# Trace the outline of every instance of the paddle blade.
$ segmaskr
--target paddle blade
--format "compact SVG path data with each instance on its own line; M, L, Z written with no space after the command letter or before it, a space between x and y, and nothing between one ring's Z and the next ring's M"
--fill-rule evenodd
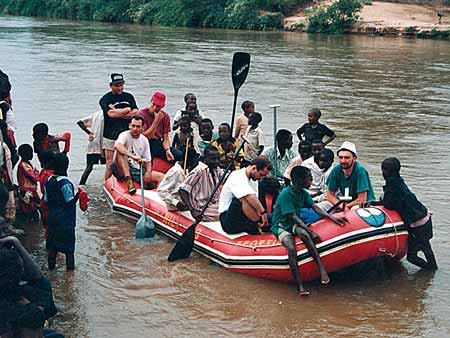
M233 54L232 69L232 80L235 92L239 91L238 90L245 81L247 77L249 71L250 63L250 54L242 52L237 52Z
M137 239L141 239L153 237L155 236L155 226L152 220L145 214L143 214L137 222L136 224L135 233L135 238Z
M189 257L192 251L194 243L195 231L195 227L198 223L197 222L192 225L185 231L172 250L168 258L168 261L171 262L181 259Z

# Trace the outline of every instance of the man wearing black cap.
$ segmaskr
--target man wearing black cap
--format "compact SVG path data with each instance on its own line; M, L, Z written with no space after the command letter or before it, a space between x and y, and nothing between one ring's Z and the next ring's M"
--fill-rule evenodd
M99 103L103 111L104 117L103 144L103 148L105 151L106 165L105 176L105 180L111 176L110 166L113 160L114 148L114 144L120 133L128 129L129 119L138 112L137 104L132 94L123 91L123 87L125 82L122 74L112 72L110 85L111 91L107 93L101 98Z

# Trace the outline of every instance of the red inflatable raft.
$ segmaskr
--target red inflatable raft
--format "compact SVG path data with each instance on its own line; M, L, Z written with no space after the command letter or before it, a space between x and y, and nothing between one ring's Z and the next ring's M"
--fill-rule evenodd
M316 245L327 271L332 272L375 257L388 256L398 261L406 254L407 238L407 231L399 215L395 212L379 207L368 207L337 214L346 216L349 221L343 228L328 220L321 220L311 225L312 229L320 235L322 242ZM203 222L197 226L195 239L194 250L207 257L227 269L238 272L262 278L283 281L292 281L292 276L289 268L286 250L272 234L250 235L246 233L231 235L227 234L223 231L219 222ZM178 212L168 211L165 204L154 190L144 190L145 208L148 215L154 222L157 230L177 240L194 221L189 212ZM126 184L112 177L105 182L104 191L114 211L135 219L139 218L141 214L141 189L134 195L128 195ZM319 275L317 268L300 239L297 239L297 249L302 279L306 281L317 279Z

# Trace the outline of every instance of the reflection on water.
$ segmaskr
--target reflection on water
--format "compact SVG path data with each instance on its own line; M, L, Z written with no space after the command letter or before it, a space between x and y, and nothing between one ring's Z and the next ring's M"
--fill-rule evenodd
M77 270L71 274L61 268L49 274L61 312L51 323L68 337L126 337L225 336L232 337L277 336L288 337L311 336L436 336L450 333L448 292L450 271L446 256L450 239L448 232L450 213L447 208L450 164L449 148L450 140L450 44L442 41L353 36L326 36L273 32L268 33L215 30L197 30L83 23L4 17L0 19L0 67L10 75L13 85L14 106L19 126L17 137L19 143L31 142L31 128L37 122L46 121L52 131L72 130L71 176L78 180L84 167L85 136L75 124L78 119L98 109L98 100L108 90L109 74L114 71L123 72L127 81L126 89L134 94L140 107L147 105L152 90L162 90L168 94L167 111L172 114L183 105L183 95L190 90L197 94L200 108L217 123L230 120L233 92L230 76L231 57L235 50L246 50L253 55L248 80L240 90L240 100L252 99L263 116L262 126L269 144L273 136L270 104L280 104L278 126L295 131L306 119L305 112L312 106L322 108L324 122L336 131L338 136L331 146L334 150L344 139L357 143L360 160L369 170L377 193L381 192L382 180L379 167L383 158L394 155L400 158L406 180L419 197L434 212L435 236L433 243L440 268L435 275L417 270L407 263L389 268L378 268L368 278L336 278L328 288L312 284L312 296L306 299L297 299L293 286L261 280L228 272L195 254L189 260L175 264L167 264L166 257L174 242L162 237L147 243L135 243L132 222L112 214L100 192L102 169L94 171L88 187L92 202L90 211L78 218L77 247ZM35 250L44 266L45 261L41 235L36 228L27 239L27 245Z

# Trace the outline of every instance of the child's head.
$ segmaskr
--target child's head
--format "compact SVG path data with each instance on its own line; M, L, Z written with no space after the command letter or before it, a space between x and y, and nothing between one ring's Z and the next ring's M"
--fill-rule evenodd
M304 140L306 141L301 141L298 145L298 152L303 160L305 160L310 157L312 156L312 152L311 148L312 148L311 142Z
M188 104L192 102L195 103L196 103L197 99L194 93L186 93L184 97L184 101L186 104L186 108Z
M200 127L199 129L200 135L203 139L210 140L212 136L212 132L214 127L213 124L212 120L208 118L205 118L201 120Z
M321 152L318 164L319 168L323 170L324 171L328 170L330 168L334 161L334 154L332 150L326 148Z
M55 155L53 163L53 169L55 174L61 176L67 176L67 171L69 164L69 160L65 153L59 153Z
M401 166L400 162L397 158L393 157L391 157L383 160L381 167L383 176L385 179L389 177L396 177L400 176L400 172Z
M186 116L182 116L179 121L180 131L183 133L188 133L190 131L191 125L190 119Z
M314 124L315 123L320 119L321 115L321 111L318 109L316 108L314 108L310 110L307 115L308 116L308 120L310 124Z
M32 147L28 144L23 144L19 146L18 151L20 157L25 161L31 161L33 157L33 151Z
M243 111L246 116L249 116L249 114L253 113L255 108L255 106L253 102L251 101L244 101L241 106L241 107Z
M315 159L318 161L321 153L324 148L324 144L323 143L320 139L316 139L311 142L311 152Z
M276 138L277 144L279 149L285 149L283 150L289 149L292 147L293 143L293 138L292 134L289 130L285 129L279 129L276 134Z
M33 126L33 137L36 141L40 141L44 139L48 134L48 125L45 123L37 123L37 124Z
M186 106L186 112L188 115L193 117L194 116L198 114L198 110L197 105L195 102L188 102Z
M45 151L41 153L40 156L41 167L45 169L53 169L53 164L55 157L56 154L54 152L50 151Z
M253 112L252 114L251 112L248 118L248 121L249 125L255 128L257 127L262 120L262 116L261 114L257 112Z
M312 181L312 177L309 169L305 167L301 166L297 166L292 169L291 173L291 177L292 185L297 188L302 188L309 189L311 185Z
M231 128L229 124L227 123L221 123L219 126L219 138L223 140L227 140L231 135Z

